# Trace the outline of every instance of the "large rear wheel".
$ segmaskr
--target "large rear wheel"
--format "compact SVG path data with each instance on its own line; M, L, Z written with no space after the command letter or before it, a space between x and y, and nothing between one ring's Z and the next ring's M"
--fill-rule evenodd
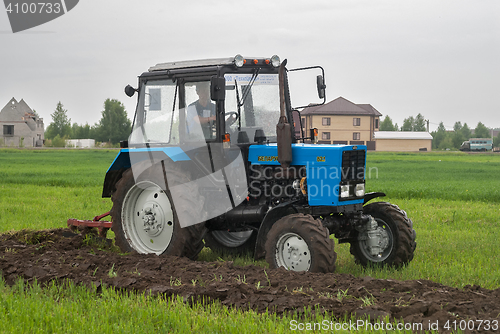
M116 190L112 196L113 206L111 213L113 223L112 228L115 234L115 242L123 252L133 252L148 254L183 256L195 258L204 246L203 239L206 229L203 223L183 228L180 227L177 211L182 210L200 210L202 198L199 194L195 184L188 179L181 171L169 170L170 179L177 184L183 184L186 188L183 203L192 203L192 205L183 205L183 207L174 207L169 189L164 189L166 184L161 163L149 168L135 179L131 169L126 171L116 185Z
M334 241L330 239L328 229L323 226L320 220L314 219L311 215L298 214L288 215L278 220L272 227L268 234L265 245L266 255L266 260L272 268L284 267L289 270L298 271L302 271L321 272L326 273L335 271L336 254L334 250Z

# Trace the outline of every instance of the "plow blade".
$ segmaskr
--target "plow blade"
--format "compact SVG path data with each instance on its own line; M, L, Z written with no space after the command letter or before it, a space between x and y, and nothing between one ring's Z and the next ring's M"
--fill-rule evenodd
M101 219L111 214L108 211L107 213L94 217L93 220L81 220L72 218L67 220L67 226L75 230L78 226L82 226L90 229L96 227L99 231L99 235L104 238L106 238L106 234L108 230L112 227L112 222L108 221L101 221Z

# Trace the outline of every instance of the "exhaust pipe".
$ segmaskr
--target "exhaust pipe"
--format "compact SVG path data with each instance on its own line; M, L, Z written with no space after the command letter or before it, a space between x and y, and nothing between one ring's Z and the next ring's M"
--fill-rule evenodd
M288 121L286 113L285 94L285 68L287 61L286 59L280 64L279 75L279 83L280 105L280 116L279 121L276 128L277 135L277 139L278 161L284 169L285 168L289 167L292 161L292 131L290 123Z

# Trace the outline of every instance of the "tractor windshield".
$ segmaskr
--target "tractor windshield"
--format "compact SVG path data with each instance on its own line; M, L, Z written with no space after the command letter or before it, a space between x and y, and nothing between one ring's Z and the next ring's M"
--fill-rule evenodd
M179 112L177 98L177 89L175 83L171 80L151 80L146 83L141 88L134 126L132 133L129 139L129 144L140 144L147 143L152 144L156 143L169 144L175 144L179 142L178 132L171 124L179 122Z
M225 110L226 114L234 112L240 113L240 117L234 123L230 125L226 122L226 131L235 133L239 130L246 132L248 136L249 142L254 142L255 131L259 129L263 130L267 140L272 142L276 140L276 124L279 117L279 83L277 74L235 74L229 73L225 74L226 86L226 91Z

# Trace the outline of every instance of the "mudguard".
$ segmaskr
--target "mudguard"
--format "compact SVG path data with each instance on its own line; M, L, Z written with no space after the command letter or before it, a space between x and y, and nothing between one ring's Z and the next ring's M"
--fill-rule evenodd
M267 213L263 220L258 232L257 237L254 256L255 260L265 257L265 251L264 247L269 230L271 229L274 223L283 217L291 214L298 213L298 211L293 204L296 202L286 202L288 203L283 203L275 207L269 211Z
M386 195L385 193L381 192L369 192L371 193L366 193L364 197L364 203L362 204L366 204L367 203L371 200L378 197L385 197Z

